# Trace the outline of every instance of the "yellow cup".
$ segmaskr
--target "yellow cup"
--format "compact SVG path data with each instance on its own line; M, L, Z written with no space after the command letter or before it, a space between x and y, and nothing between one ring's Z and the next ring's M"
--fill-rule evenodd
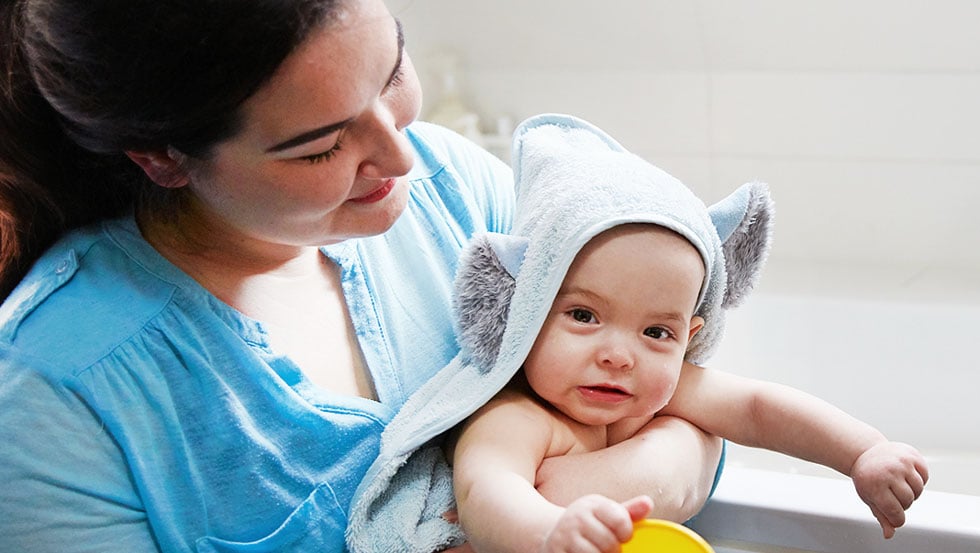
M712 547L698 534L684 526L670 521L653 519L646 519L634 523L634 533L632 539L622 545L622 553L714 553Z

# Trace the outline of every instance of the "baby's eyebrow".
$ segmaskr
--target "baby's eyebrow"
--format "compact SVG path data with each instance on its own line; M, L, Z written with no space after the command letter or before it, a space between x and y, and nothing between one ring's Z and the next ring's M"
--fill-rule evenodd
M567 286L563 285L558 291L555 296L555 300L562 299L566 299L570 297L577 300L579 299L586 300L597 300L601 297L588 289L576 286Z
M670 312L659 312L650 314L651 320L664 321L668 321L680 323L685 323L687 320L683 313L672 311Z

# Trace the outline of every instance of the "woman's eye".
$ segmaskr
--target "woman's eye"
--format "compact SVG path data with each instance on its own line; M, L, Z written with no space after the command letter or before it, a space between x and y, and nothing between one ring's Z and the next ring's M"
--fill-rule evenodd
M594 322L595 318L592 312L584 309L574 309L570 311L571 317L576 321L582 323L589 323Z
M649 327L644 330L644 335L655 339L660 340L667 339L671 337L671 333L667 329L660 327Z
M329 160L331 158L341 149L341 144L339 140L328 150L321 153L308 156L303 156L301 159L310 163L310 164L314 164Z
M396 19L397 38L398 48L398 56L397 65L394 71L391 75L388 82L385 87L385 91L399 86L403 81L405 65L405 41L403 27L401 21Z
M396 88L402 84L404 76L404 63L401 63L396 70L392 75L388 83L384 89L387 90L392 88Z

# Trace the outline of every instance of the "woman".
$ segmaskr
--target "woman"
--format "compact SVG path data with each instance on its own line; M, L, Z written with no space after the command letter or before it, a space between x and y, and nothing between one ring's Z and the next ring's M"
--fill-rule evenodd
M439 128L416 122L421 93L397 23L380 0L179 1L23 0L1 4L5 30L0 157L3 306L0 310L0 481L0 551L340 551L352 492L377 451L379 433L407 396L456 353L449 316L448 293L460 249L473 232L508 230L513 207L511 172L480 149ZM681 421L666 419L645 437L601 457L570 459L542 468L544 494L559 503L596 489L614 496L662 487L661 514L684 519L703 503L719 454L719 442ZM693 452L684 459L660 459L670 447ZM588 483L570 475L596 473Z

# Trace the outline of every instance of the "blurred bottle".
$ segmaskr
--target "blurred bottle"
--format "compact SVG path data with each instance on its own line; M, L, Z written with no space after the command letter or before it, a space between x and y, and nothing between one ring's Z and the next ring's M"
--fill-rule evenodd
M478 114L466 106L462 100L457 78L457 63L454 58L447 58L441 77L441 94L435 106L430 110L426 119L431 122L447 127L482 145L482 135L480 129L480 122Z

